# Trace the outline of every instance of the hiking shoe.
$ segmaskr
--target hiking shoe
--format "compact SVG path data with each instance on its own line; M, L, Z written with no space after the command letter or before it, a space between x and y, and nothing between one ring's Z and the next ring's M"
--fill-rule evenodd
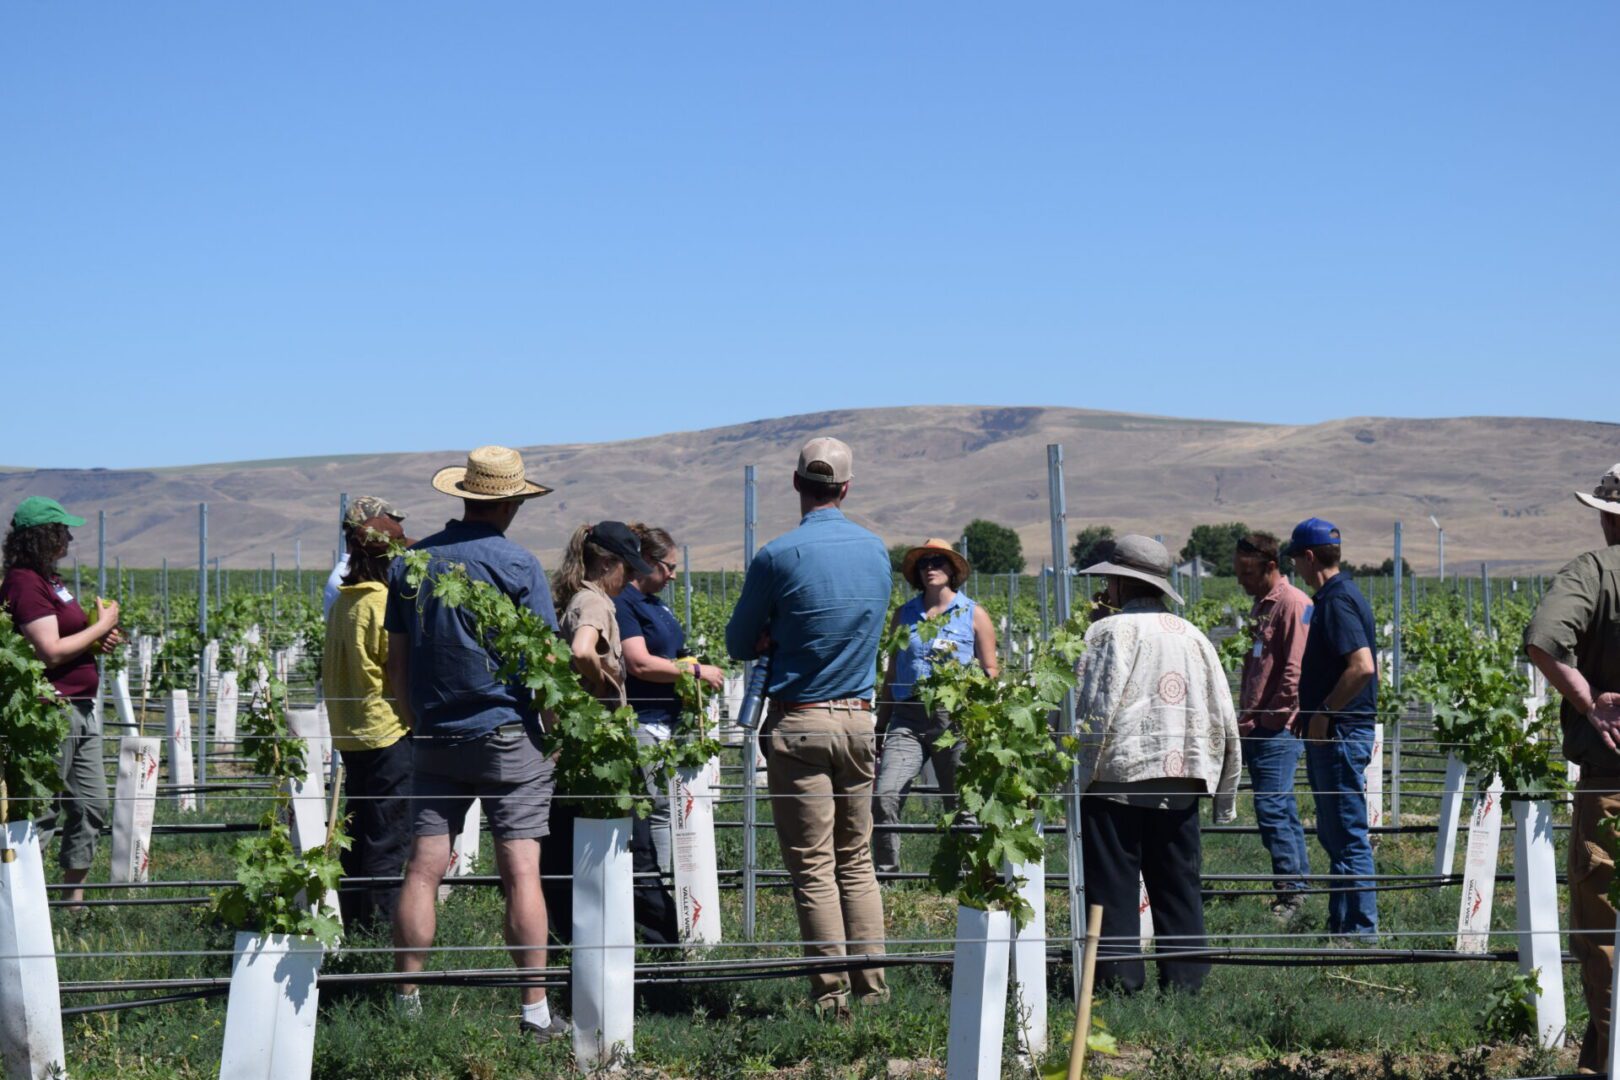
M567 1020L555 1012L553 1012L547 1025L543 1027L525 1020L520 1020L520 1032L523 1037L530 1039L538 1046L543 1046L555 1040L569 1035L572 1027Z
M816 1002L814 1008L817 1019L825 1022L829 1021L839 1023L846 1024L852 1021L852 1013L846 1001L838 999L829 999Z
M1290 921L1303 910L1303 898L1298 896L1281 896L1270 905L1270 913L1280 920L1286 922Z

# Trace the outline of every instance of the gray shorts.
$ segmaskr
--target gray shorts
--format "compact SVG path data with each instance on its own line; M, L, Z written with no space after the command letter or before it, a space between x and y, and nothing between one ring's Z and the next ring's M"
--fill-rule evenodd
M508 724L481 737L457 743L436 744L430 739L419 742L415 748L412 790L415 836L459 835L474 797L478 799L490 831L496 839L539 839L549 834L549 812L555 786L554 762L541 751L536 738L520 724Z

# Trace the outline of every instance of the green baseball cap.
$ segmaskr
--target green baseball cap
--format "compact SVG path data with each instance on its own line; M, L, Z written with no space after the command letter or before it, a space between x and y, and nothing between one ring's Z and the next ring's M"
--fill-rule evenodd
M54 523L75 527L79 527L85 525L85 519L69 514L57 501L43 497L35 496L24 499L18 506L12 518L12 528L23 528Z

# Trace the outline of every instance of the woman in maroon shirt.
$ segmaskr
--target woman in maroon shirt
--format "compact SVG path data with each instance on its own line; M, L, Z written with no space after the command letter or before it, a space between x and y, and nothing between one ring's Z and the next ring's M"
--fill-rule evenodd
M33 496L19 504L4 539L0 600L46 669L46 677L73 708L72 727L61 752L60 773L65 787L52 814L38 823L43 845L60 824L62 840L58 857L66 884L83 883L93 860L96 841L107 818L108 804L100 722L93 709L98 687L97 654L117 648L124 640L117 626L119 611L117 603L98 599L96 621L91 624L55 569L66 554L72 539L69 528L84 525L84 519L71 515L53 500ZM83 901L83 889L74 889L66 896L71 905Z

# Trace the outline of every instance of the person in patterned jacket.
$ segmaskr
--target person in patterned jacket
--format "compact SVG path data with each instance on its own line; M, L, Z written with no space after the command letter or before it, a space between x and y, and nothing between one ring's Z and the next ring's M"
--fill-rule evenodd
M1133 993L1144 987L1145 971L1138 944L1140 932L1139 882L1144 885L1152 908L1160 985L1192 992L1200 988L1210 966L1200 961L1169 959L1176 952L1206 949L1202 904L1199 799L1212 796L1215 823L1232 822L1240 770L1240 740L1228 682L1215 649L1198 629L1166 608L1165 599L1182 602L1169 583L1172 561L1163 545L1145 536L1127 534L1082 574L1104 575L1107 585L1100 602L1108 613L1091 625L1077 670L1076 716L1082 799L1082 843L1087 901L1104 907L1097 973L1098 984Z

